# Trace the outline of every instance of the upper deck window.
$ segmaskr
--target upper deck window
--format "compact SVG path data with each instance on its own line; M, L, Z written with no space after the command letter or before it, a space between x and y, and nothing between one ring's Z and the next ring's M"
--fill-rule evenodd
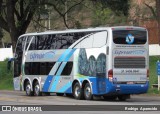
M132 45L136 45L145 44L147 41L147 32L142 30L114 30L113 33L113 42L116 44L123 44Z

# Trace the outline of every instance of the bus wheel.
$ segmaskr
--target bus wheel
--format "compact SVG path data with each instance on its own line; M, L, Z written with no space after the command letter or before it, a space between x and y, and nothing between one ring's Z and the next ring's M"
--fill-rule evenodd
M42 92L40 92L40 86L38 82L35 82L34 87L34 95L37 96L41 96L42 94Z
M26 95L29 96L33 96L33 92L31 90L31 86L29 82L27 82L25 86Z
M93 97L90 85L91 84L87 83L86 84L84 88L84 96L86 100L92 100L93 98Z
M83 89L81 88L79 83L78 82L74 84L73 90L73 94L74 98L79 100L83 99L84 95L83 97Z
M63 96L65 94L63 93L56 93L57 96Z
M130 95L119 95L118 98L120 101L127 101L125 100L130 98Z

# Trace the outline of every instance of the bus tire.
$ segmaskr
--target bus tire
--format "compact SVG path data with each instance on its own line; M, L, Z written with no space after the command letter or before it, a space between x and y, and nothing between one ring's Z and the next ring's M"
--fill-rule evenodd
M82 100L84 98L83 89L81 88L79 83L77 82L76 82L73 87L73 94L74 98L78 100Z
M33 91L31 91L31 86L29 82L27 82L25 86L26 95L29 96L33 96Z
M57 96L63 96L65 94L63 93L56 93Z
M37 96L41 96L42 94L42 92L40 90L40 86L38 82L36 81L34 84L34 89L33 87L34 91L34 95Z
M93 98L91 87L89 83L86 83L84 89L84 96L86 100L92 100Z

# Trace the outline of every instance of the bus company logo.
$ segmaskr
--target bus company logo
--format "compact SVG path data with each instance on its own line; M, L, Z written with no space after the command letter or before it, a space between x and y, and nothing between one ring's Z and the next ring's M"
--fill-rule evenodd
M55 51L48 51L50 52L40 53L36 53L34 52L30 54L30 58L31 60L35 60L48 59L52 59L54 57L55 53Z
M143 50L135 50L131 51L121 50L115 50L114 54L119 55L141 55L145 53L145 51Z
M129 44L133 44L134 40L134 36L130 34L129 33L126 37L126 42Z

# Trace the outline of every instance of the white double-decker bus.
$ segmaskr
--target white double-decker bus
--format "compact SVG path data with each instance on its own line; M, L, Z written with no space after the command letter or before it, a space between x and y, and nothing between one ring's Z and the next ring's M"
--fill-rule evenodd
M148 34L146 28L127 26L122 26L118 27L111 27L97 28L81 29L71 30L57 31L53 31L37 33L33 33L25 34L19 37L17 43L15 54L14 67L14 86L15 90L21 90L26 91L26 95L33 95L37 96L42 95L42 93L48 94L55 93L60 96L65 95L73 95L77 99L82 99L91 100L95 94L95 96L103 96L104 99L114 99L125 100L129 98L130 94L139 94L146 93L148 89L149 85L149 72L148 39Z

